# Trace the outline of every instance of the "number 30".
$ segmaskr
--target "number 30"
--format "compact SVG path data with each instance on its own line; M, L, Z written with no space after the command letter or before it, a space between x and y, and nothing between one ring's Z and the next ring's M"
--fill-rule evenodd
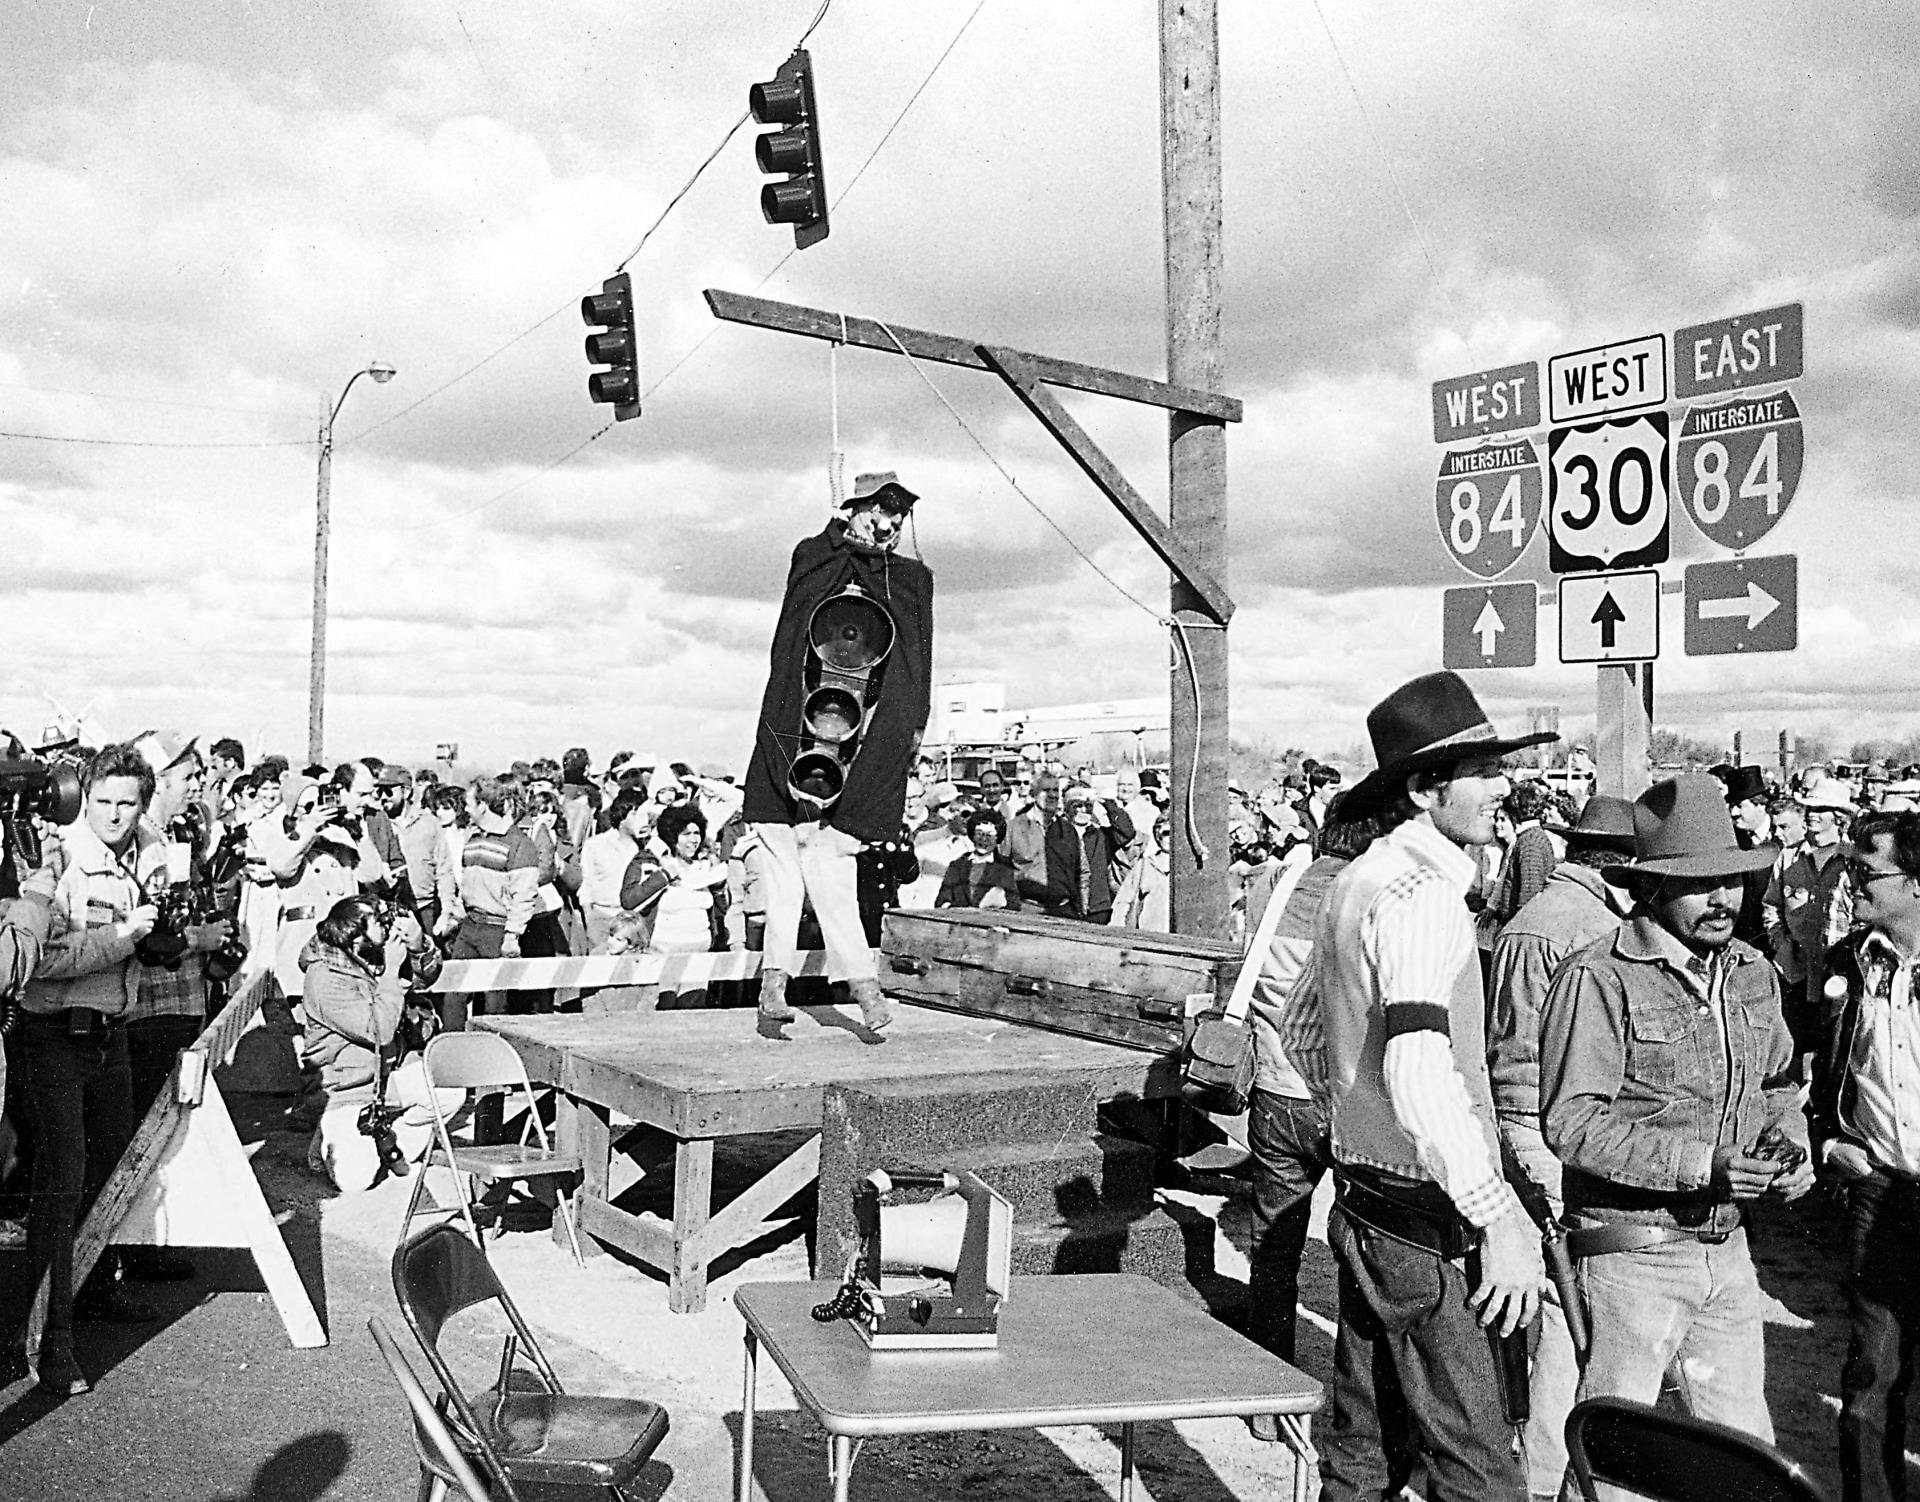
M1616 522L1623 527L1633 527L1645 518L1652 504L1654 481L1652 460L1645 450L1635 446L1627 446L1617 454L1609 470L1607 503ZM1577 494L1588 503L1585 513L1577 516L1570 510L1561 511L1561 525L1568 530L1582 530L1592 525L1599 517L1602 503L1597 488L1599 472L1596 461L1586 454L1574 454L1564 467L1570 477L1578 476ZM1626 504L1622 482L1625 471L1630 465L1638 467L1640 474L1638 503L1630 512Z

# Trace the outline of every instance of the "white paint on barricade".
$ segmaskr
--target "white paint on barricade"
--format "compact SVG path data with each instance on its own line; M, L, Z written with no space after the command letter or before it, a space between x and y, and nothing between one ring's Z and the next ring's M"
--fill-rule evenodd
M663 991L718 981L751 979L760 973L762 955L756 951L719 951L668 955L648 954L448 961L430 989L435 993L624 986L659 986ZM797 976L826 976L824 950L801 951Z
M72 1282L78 1290L109 1243L250 1249L293 1345L304 1349L326 1345L328 1336L277 1227L212 1072L230 1059L241 1035L251 1027L272 982L269 972L256 974L180 1057L174 1080L153 1104L76 1234ZM30 1314L27 1347L37 1351L49 1287L43 1276Z

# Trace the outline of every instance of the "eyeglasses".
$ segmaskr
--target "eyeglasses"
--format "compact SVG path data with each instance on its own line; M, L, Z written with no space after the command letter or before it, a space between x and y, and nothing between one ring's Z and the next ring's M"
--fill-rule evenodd
M1848 862L1846 869L1848 874L1857 886L1869 888L1874 881L1908 875L1904 871L1897 868L1890 870L1880 870L1858 861Z

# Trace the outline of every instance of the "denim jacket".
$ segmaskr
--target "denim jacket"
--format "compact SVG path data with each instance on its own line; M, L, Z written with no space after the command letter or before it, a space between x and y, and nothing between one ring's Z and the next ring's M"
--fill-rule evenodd
M1564 1189L1568 1210L1594 1220L1629 1220L1724 1235L1740 1223L1740 1207L1710 1186L1713 1153L1720 1145L1750 1147L1771 1122L1804 1147L1808 1130L1789 1071L1794 1048L1782 1017L1776 971L1754 948L1734 939L1709 967L1642 912L1617 931L1573 955L1556 975L1543 1013L1541 1043L1541 1124L1546 1143L1565 1163ZM1717 1014L1710 995L1716 981L1722 1001Z

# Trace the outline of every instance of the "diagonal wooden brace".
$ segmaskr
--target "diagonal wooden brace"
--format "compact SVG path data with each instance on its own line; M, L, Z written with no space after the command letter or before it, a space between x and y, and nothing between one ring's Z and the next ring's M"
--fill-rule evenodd
M1221 585L1192 559L1189 552L1043 382L1049 380L1043 369L1028 355L1002 347L981 345L979 351L989 368L995 371L1072 456L1086 474L1117 507L1169 570L1198 595L1210 616L1224 626L1234 611L1233 601Z

